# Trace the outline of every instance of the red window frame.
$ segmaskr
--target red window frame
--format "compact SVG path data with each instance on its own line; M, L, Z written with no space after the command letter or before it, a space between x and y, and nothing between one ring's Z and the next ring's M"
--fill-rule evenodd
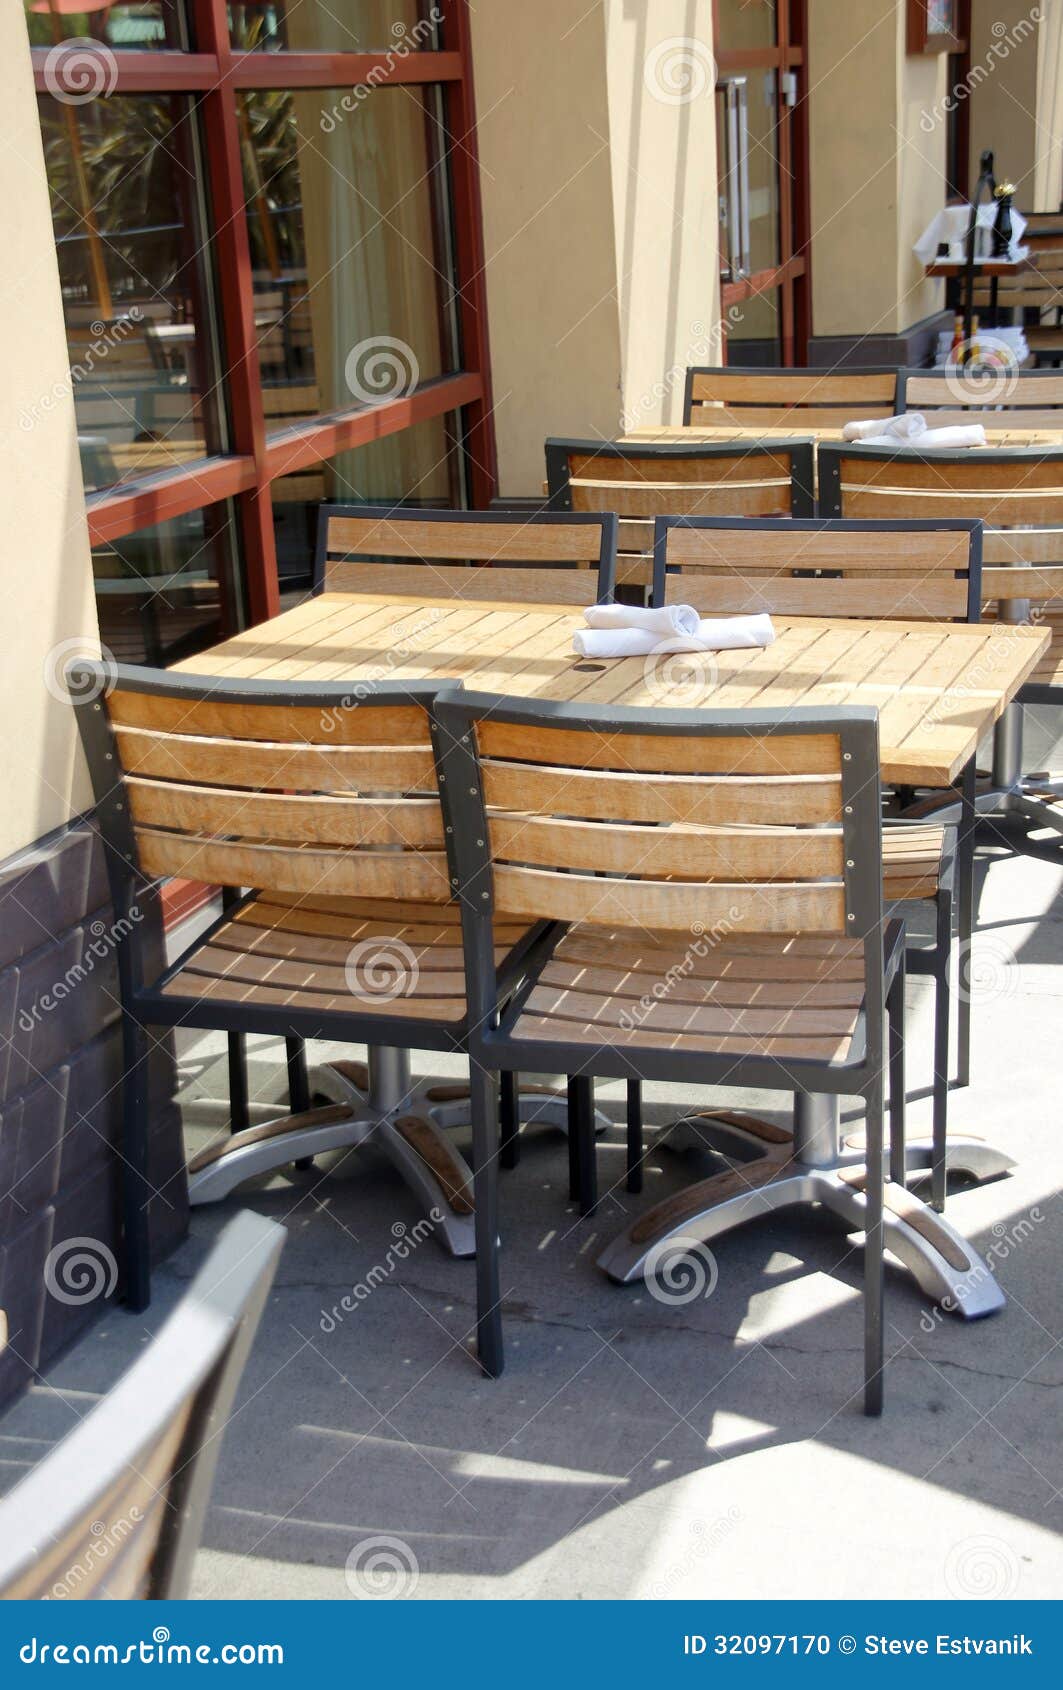
M232 451L120 484L86 499L91 543L103 543L228 498L235 502L250 623L260 622L279 612L279 596L270 484L282 475L460 408L464 415L469 492L474 508L486 508L497 493L497 464L492 412L483 243L468 0L439 0L445 49L398 54L238 51L231 46L226 0L188 0L196 51L118 51L114 93L185 92L199 95L217 266L218 303L226 355ZM370 407L354 407L267 432L255 342L253 284L235 94L248 88L349 88L433 83L442 86L452 146L449 153L463 370L422 383L413 393ZM43 93L54 87L54 69L45 81L47 48L32 51L36 88Z

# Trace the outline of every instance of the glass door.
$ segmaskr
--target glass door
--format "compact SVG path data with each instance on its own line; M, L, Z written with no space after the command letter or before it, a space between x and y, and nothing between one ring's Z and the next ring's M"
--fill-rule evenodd
M727 360L733 364L788 365L806 362L808 331L807 254L807 129L802 105L806 0L715 0L717 59L716 114L719 193L721 303Z

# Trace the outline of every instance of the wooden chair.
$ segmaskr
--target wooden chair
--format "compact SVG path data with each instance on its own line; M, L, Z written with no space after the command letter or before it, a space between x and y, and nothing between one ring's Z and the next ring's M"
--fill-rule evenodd
M497 1100L493 1074L514 1069L569 1073L587 1093L578 1136L583 1211L595 1205L594 1140L587 1128L592 1075L862 1095L867 1111L867 1175L858 1224L865 1229L866 1411L881 1408L884 1017L888 991L892 1016L902 1016L903 947L900 923L882 924L877 722L874 711L710 712L581 707L578 703L526 703L454 690L435 700L433 730L452 876L458 879L469 986L477 1245L478 1340L481 1365L493 1376L504 1366L498 1269ZM683 1236L707 1241L752 1212L807 1200L818 1176L783 1157L769 1157L734 1176L719 1176L647 1222L644 1253L683 1220ZM508 1005L494 980L497 926L516 919L566 923L562 938L548 931ZM894 1151L903 1156L903 1037L891 1041ZM853 1214L854 1183L841 1194L821 1197ZM644 989L663 979L668 988L640 1008ZM692 935L709 936L699 958Z
M897 371L895 366L833 369L735 367L689 367L686 376L683 425L706 426L737 424L746 427L783 427L787 428L838 427L850 420L866 420L894 414Z
M992 538L991 530L1015 529L1019 557L1028 539L1027 528L1063 526L1063 448L1017 447L929 453L864 446L822 446L819 454L820 502L823 515L884 518L951 517L981 518L985 526L983 545L994 562L1000 555L1000 542ZM1021 790L1021 707L1013 703L995 730L994 785L1018 801L1013 807L1026 814L1035 797ZM961 843L960 864L960 929L970 931L973 923L973 877ZM969 807L975 800L974 762L964 774L964 801ZM960 1000L960 1020L971 1014L967 993ZM987 577L982 592L991 595L1000 583ZM966 1084L970 1076L961 1053L960 1082ZM991 792L978 797L980 808L993 804ZM1040 671L1051 679L1051 662ZM1060 826L1048 813L1048 826Z
M115 916L123 1034L122 1170L127 1302L142 1309L150 1294L147 1168L147 1029L153 1026L215 1029L232 1033L463 1053L468 1025L463 977L426 716L433 683L275 684L77 662L69 676L103 832ZM347 1104L333 1104L241 1130L201 1150L188 1167L192 1203L221 1199L247 1178L325 1151L356 1146L368 1137L393 1160L428 1208L439 1212L438 1231L456 1254L473 1248L468 1167L426 1113L358 1119ZM138 912L145 882L170 874L224 888L222 913L173 964L162 969L147 951ZM513 957L499 960L507 973L531 938L524 924L507 924ZM379 992L376 966L388 971L388 990Z
M652 522L658 515L685 514L728 516L811 516L815 510L813 442L809 439L687 445L623 445L618 443L552 439L545 442L549 507L558 512L613 511L619 518L617 580L620 585L649 588L652 578Z
M1027 322L1025 332L1026 342L1038 365L1058 364L1063 355L1063 326L1060 322L1060 313L1063 308L1063 230L1059 214L1054 215L1054 232L1034 233L1023 243L1030 246L1032 266L997 280L997 308L1019 313L1019 321L1024 315L1036 313L1036 321ZM991 284L986 280L975 280L974 305L984 310L992 301ZM1045 312L1055 313L1055 321L1044 322L1040 319Z
M269 430L278 432L321 414L320 393L317 384L311 381L279 382L274 380L262 383L263 408ZM289 502L319 504L325 495L325 478L322 465L314 463L275 479L270 485L271 501L275 504Z
M931 428L978 423L988 430L1063 429L1063 374L1050 370L1013 370L985 377L968 376L960 369L906 369L899 371L897 411L923 411Z
M486 599L584 605L611 601L614 595L618 524L613 514L525 512L511 517L501 513L419 509L394 506L324 506L320 509L313 592L385 592L399 596ZM514 1168L519 1160L519 1121L527 1115L567 1126L567 1110L543 1088L521 1088L507 1077L502 1103L506 1129L503 1166ZM462 1087L452 1087L447 1105L433 1111L439 1123L455 1120L461 1115ZM339 1096L343 1083L331 1081L331 1089Z
M758 613L838 618L976 621L980 619L981 522L967 520L887 521L823 520L784 522L660 517L656 528L654 604L691 603L704 615ZM911 946L908 969L931 975L935 983L934 1098L931 1156L932 1203L944 1208L946 1179L951 956L957 839L954 825L915 822L889 820L883 839L884 895L889 902L927 901L936 909L933 947ZM961 1068L969 1065L969 1018L965 1011L960 1028ZM960 943L970 943L970 932L961 924Z
M400 596L487 599L584 605L613 599L618 519L610 514L468 512L394 507L324 505L320 511L314 591L387 593Z
M286 1235L283 1226L246 1212L231 1220L170 1318L130 1370L61 1443L0 1502L0 1597L5 1600L80 1599L186 1599L222 1440Z
M996 616L1004 623L1031 623L1050 632L1052 641L999 727L993 785L1010 793L1012 804L1027 821L1063 832L1063 776L1041 773L1022 779L1022 705L1031 704L1063 705L1063 527L1047 527L1036 530L987 530L984 537L985 559L982 590L987 608L996 605Z

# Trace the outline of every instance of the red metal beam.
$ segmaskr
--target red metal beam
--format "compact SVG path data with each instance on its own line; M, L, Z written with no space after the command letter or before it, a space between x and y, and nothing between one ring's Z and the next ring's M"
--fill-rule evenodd
M111 54L105 62L107 72L106 93L115 93L203 91L217 83L219 74L218 60L212 53L186 53L166 50L152 51L122 50ZM49 67L48 62L55 49L37 47L31 50L35 86L38 92L57 94L84 94L84 87L79 85L77 67L79 61L84 72L84 59L81 55L57 53Z
M482 401L483 383L479 373L464 373L424 384L411 395L374 406L302 422L267 436L265 459L269 480L298 471L321 460L406 429L418 423Z
M233 52L231 59L230 81L235 88L252 89L299 88L335 88L348 91L358 85L381 86L455 81L462 77L462 60L457 52L402 52L395 48L390 52L366 54L317 52Z
M237 513L244 556L248 619L253 623L268 619L280 610L274 527L270 500L262 495L265 482L265 424L254 316L254 289L247 223L237 102L240 96L227 84L233 65L226 0L194 0L197 41L209 45L218 61L220 82L206 94L201 104L212 211L211 244L220 296L233 448L253 458L257 471L254 488L238 501Z
M450 160L454 216L454 235L458 277L458 296L464 368L478 373L482 386L481 397L468 408L466 422L471 500L474 508L487 508L498 492L497 454L491 385L486 274L473 78L470 13L467 0L453 0L446 8L445 38L457 47L462 66L462 80L446 89L447 120L452 143Z
M219 501L244 493L256 485L256 470L253 458L231 456L203 460L123 484L117 489L89 496L86 501L90 542L95 545L113 540L142 528L156 525Z

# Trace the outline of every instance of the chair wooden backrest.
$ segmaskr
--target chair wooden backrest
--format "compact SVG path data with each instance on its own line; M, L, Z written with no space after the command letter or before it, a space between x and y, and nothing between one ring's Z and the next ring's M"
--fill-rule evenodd
M1063 699L1063 526L1042 529L986 530L983 539L985 566L982 573L982 593L987 619L1034 624L1052 631L1053 641L1048 653L1021 691L1024 701L1057 704Z
M653 604L690 603L704 615L772 612L782 615L979 621L981 525L978 521L731 520L665 516L656 522Z
M987 528L1063 523L1063 448L1002 447L941 452L853 445L821 446L819 454L820 513L827 516L899 518L934 517L981 518Z
M551 439L545 443L550 507L557 511L612 511L622 518L650 519L669 514L811 516L814 508L813 440L796 438L787 440L660 445Z
M692 367L687 370L683 424L711 426L735 423L751 427L784 427L798 431L807 427L836 427L848 421L893 415L897 372L894 366L837 369L729 367Z
M131 1369L71 1433L0 1502L0 1599L185 1599L222 1438L286 1235L277 1223L246 1211L231 1220L173 1314Z
M117 914L133 901L135 877L179 876L209 884L286 894L448 901L449 890L426 712L434 683L343 682L311 684L238 680L78 662L71 665L68 679L92 775ZM421 618L421 634L429 644L437 618ZM419 633L411 626L411 651Z
M617 522L612 514L507 513L417 509L386 506L324 506L320 509L314 591L387 593L402 596L578 604L613 600Z
M263 408L269 431L283 434L286 429L295 428L303 421L321 414L320 390L314 381L284 382L269 381L262 385ZM319 504L325 495L325 477L322 465L316 462L276 478L269 484L272 504L294 503Z
M1035 308L1042 310L1063 305L1063 237L1058 233L1051 237L1034 238L1029 263L1011 273L997 278L997 309ZM992 280L976 276L972 301L976 308L983 309L993 304Z
M1052 370L990 370L984 374L968 373L962 366L950 369L903 369L898 376L898 411L923 411L931 428L980 422L987 430L1063 429L1063 373Z
M516 916L640 929L809 934L862 938L877 930L881 915L877 716L873 710L710 711L533 703L444 689L432 708L451 867L464 908L474 916ZM467 955L467 969L479 974L481 957Z

